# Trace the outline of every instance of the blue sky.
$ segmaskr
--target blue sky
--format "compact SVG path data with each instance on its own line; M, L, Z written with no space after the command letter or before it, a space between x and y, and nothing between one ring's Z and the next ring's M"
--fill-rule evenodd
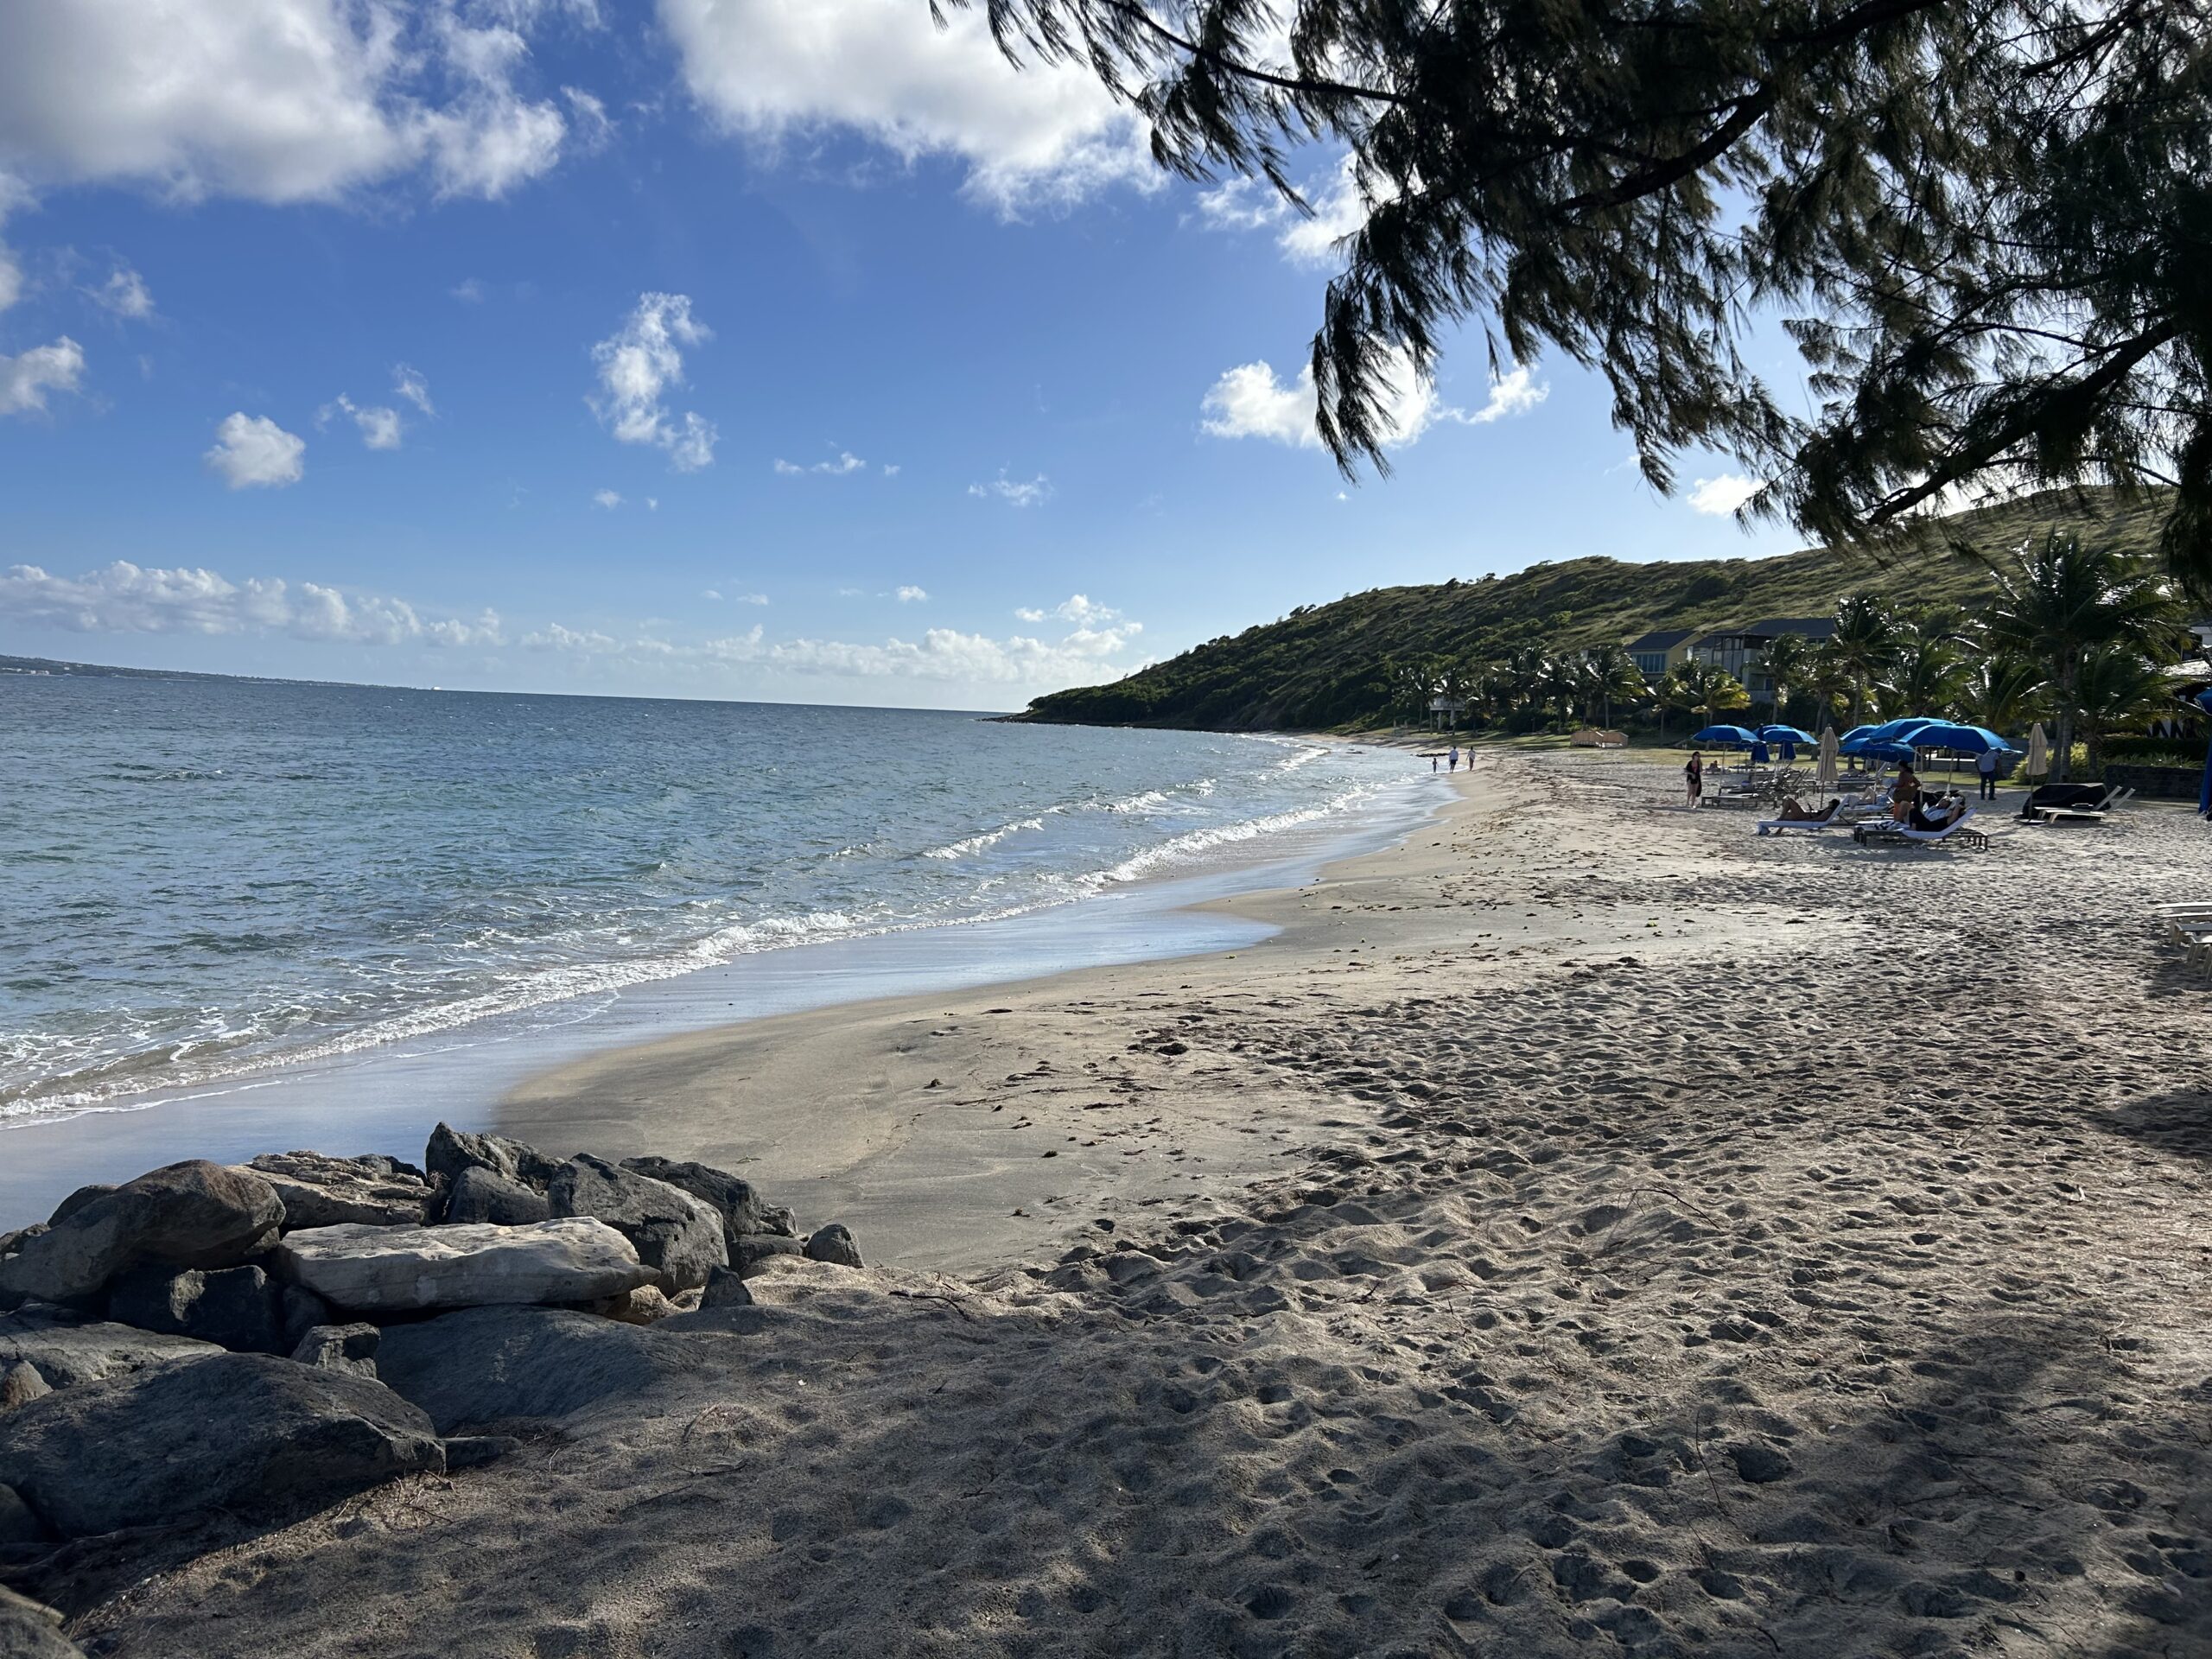
M62 0L0 10L0 652L158 666L495 689L1007 709L1354 588L1512 569L1543 558L1729 556L1787 550L1786 534L1736 528L1737 467L1686 456L1677 497L1661 500L1637 479L1599 382L1557 360L1515 366L1493 384L1478 334L1462 340L1432 389L1409 385L1394 477L1347 486L1313 442L1299 378L1338 233L1359 211L1327 153L1308 157L1320 223L1287 220L1251 189L1190 187L1152 170L1134 122L1077 73L1007 70L970 18L939 34L923 0Z

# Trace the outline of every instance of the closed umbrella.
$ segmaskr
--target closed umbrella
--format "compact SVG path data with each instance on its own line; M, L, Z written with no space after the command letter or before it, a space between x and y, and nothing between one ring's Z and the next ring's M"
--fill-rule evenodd
M2033 726L2029 735L2027 751L2024 771L2028 779L2047 778L2050 769L2050 743L2042 723L2038 721Z
M1833 727L1825 727L1820 737L1816 777L1821 791L1825 793L1834 791L1837 785L1839 741Z

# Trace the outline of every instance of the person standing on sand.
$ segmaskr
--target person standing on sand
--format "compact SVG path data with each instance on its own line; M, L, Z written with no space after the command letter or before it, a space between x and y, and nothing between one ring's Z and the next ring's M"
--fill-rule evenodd
M1692 810L1696 809L1701 798L1703 764L1700 752L1694 750L1684 769L1688 807Z
M1449 767L1452 772L1456 772L1459 766L1460 753L1458 747L1455 742L1449 752Z
M1997 798L1997 775L1999 765L1999 754L1994 749L1985 751L1978 756L1976 764L1980 779L1981 800L1993 802Z

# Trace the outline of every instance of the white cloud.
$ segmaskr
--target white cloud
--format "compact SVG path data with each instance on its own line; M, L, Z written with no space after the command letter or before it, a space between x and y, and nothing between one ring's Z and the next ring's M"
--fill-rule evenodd
M882 466L881 469L882 474L887 477L898 475L901 470L901 464L893 463L887 463Z
M1317 396L1311 365L1302 368L1294 381L1284 384L1264 359L1224 371L1202 401L1202 429L1211 435L1226 438L1257 437L1295 447L1320 448L1316 425ZM1548 386L1532 385L1529 370L1517 365L1502 379L1492 383L1486 404L1471 414L1440 402L1433 382L1414 370L1408 354L1394 350L1385 367L1386 394L1382 428L1386 447L1412 445L1438 420L1484 425L1535 407L1548 396Z
M1712 479L1696 479L1686 499L1688 505L1696 512L1713 516L1727 516L1739 510L1762 486L1758 481L1739 474L1724 474Z
M101 287L89 291L99 305L128 320L142 321L151 317L155 308L150 291L138 272L126 265L118 265Z
M919 0L658 0L659 20L677 48L686 87L710 119L734 135L772 144L836 128L855 131L911 162L925 156L950 156L965 164L969 194L1009 213L1031 202L1070 202L1118 181L1154 187L1160 177L1146 153L1141 124L1082 64L1012 67L994 42L982 7L949 10L940 29Z
M755 666L800 675L868 679L894 678L984 685L1058 686L1116 677L1127 670L1109 660L1127 651L1142 629L1131 621L1112 629L1077 629L1056 642L1018 635L1001 639L948 628L928 629L918 641L891 637L880 644L804 639L770 642L760 626L734 636L684 645L643 633L623 641L598 631L577 631L556 623L524 638L525 646L663 669L704 671L732 666Z
M1263 181L1239 175L1198 192L1197 200L1199 215L1208 228L1234 232L1249 232L1280 222L1290 210L1277 193Z
M304 441L267 417L251 417L236 411L224 419L218 429L218 442L203 454L204 462L234 490L251 486L284 486L298 481L303 474Z
M193 633L197 634L282 633L305 639L380 645L417 643L440 646L497 645L504 643L499 617L487 609L477 620L426 618L404 601L380 596L347 594L322 584L256 578L235 584L209 569L146 568L120 561L73 579L56 576L35 565L17 565L0 572L0 611L16 620L84 632Z
M1332 265L1340 258L1339 243L1360 229L1379 201L1395 194L1384 181L1382 195L1371 199L1362 188L1353 157L1347 153L1333 172L1301 188L1311 216L1299 213L1266 181L1238 176L1198 193L1198 214L1206 228L1243 233L1281 226L1275 240L1286 258L1294 264L1314 266Z
M604 147L612 137L613 125L602 100L588 92L575 86L564 86L560 91L569 106L578 147L586 153L594 153Z
M317 411L316 424L320 429L340 411L352 417L361 433L365 447L373 450L391 450L401 447L403 426L397 410L386 406L359 406L347 395L341 393L331 403Z
M602 488L595 492L592 499L597 505L603 509L612 510L620 506L625 499L618 493L609 488Z
M156 7L118 0L80 0L79 3L0 6L0 162L33 185L132 181L184 200L225 194L270 202L327 200L423 170L439 195L499 196L556 164L567 125L556 105L518 90L529 53L524 33L548 8L507 0L169 0Z
M474 304L482 303L487 296L486 288L480 279L469 276L448 290L453 297L466 303Z
M1049 611L1033 608L1018 609L1014 613L1018 620L1033 624L1056 618L1085 627L1113 621L1122 614L1118 610L1095 602L1077 593Z
M407 364L394 365L392 372L395 393L416 406L424 416L435 417L435 413L425 378Z
M1053 493L1050 480L1041 474L1027 482L1011 480L1002 468L998 478L991 482L971 484L966 493L973 498L1001 499L1018 508L1030 507L1048 499Z
M732 592L726 594L717 589L708 589L701 596L708 600L762 607L767 606L770 602L766 595L758 593L746 593Z
M619 332L592 347L601 396L588 400L618 442L654 445L668 451L673 471L695 471L709 465L718 434L713 423L690 411L677 420L661 401L666 390L683 384L682 347L711 339L710 331L694 319L687 296L646 292Z
M929 596L925 588L913 585L901 585L895 590L895 597L899 603L926 601Z
M12 357L0 354L0 416L44 410L48 391L75 392L84 372L85 360L81 346L66 335L47 345L31 348Z
M842 451L836 460L805 465L793 463L780 458L774 460L772 469L778 475L796 476L811 474L841 476L863 470L868 463L848 451ZM886 473L896 473L896 467L887 467Z

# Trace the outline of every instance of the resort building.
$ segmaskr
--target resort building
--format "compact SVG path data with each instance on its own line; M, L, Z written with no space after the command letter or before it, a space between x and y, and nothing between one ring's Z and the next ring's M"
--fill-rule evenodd
M1764 667L1766 652L1777 639L1793 633L1815 645L1832 637L1836 630L1834 618L1774 618L1738 627L1723 627L1705 632L1692 642L1687 654L1690 658L1722 668L1743 684L1753 704L1772 702L1775 687Z
M1636 667L1649 678L1655 681L1688 658L1689 650L1700 635L1696 628L1650 631L1625 647Z

